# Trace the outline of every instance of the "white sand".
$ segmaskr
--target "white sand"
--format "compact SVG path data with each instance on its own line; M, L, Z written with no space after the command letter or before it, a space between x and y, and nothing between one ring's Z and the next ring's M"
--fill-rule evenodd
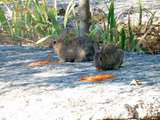
M25 90L22 88L18 88L16 87L10 91L0 95L0 119L11 120L55 120L59 119L70 120L78 120L76 119L87 120L91 119L94 120L101 119L110 117L111 118L129 118L128 111L125 107L126 104L133 107L139 105L135 112L138 116L142 118L147 115L148 116L153 116L159 114L156 112L160 111L160 97L159 92L160 88L156 87L142 87L144 88L136 87L123 86L109 85L98 84L96 85L83 85L78 87L72 88L56 89L52 86L43 86L29 87Z

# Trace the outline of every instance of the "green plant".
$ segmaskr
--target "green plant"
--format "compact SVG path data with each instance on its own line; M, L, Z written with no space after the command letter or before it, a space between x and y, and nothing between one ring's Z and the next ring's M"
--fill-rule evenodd
M120 41L119 45L121 49L125 49L126 45L125 47L126 41L126 35L124 27L122 27L120 31L120 35L119 38L120 36Z
M60 32L60 27L57 20L57 14L55 9L53 8L48 8L46 4L45 0L42 0L42 1L41 5L37 0L29 0L32 2L30 3L32 7L30 8L30 12L32 23L33 21L32 26L34 23L35 32L36 30L37 34L45 36L50 35L55 35L57 36Z
M3 10L0 8L0 23L4 30L10 33L11 35L11 30L10 32L11 27L8 20L7 19Z
M132 29L130 16L128 13L128 26L127 24L128 30L128 34L129 32L128 37L127 50L131 51L135 51L134 50L136 47L136 41L134 33Z
M109 34L108 33L109 38L109 40L108 38L109 42L114 42L114 34L116 27L116 23L114 9L115 11L114 4L114 0L111 0L110 3L110 5L108 9L109 13L108 11L107 20L108 24L107 25L107 30Z
M1 8L0 10L0 14L1 18L0 16L0 22L2 27L4 31L8 33L12 39L12 40L16 40L15 43L20 40L20 36L19 35L21 31L20 29L21 25L20 27L21 23L18 21L17 16L17 15L14 10L12 13L13 14L12 17L12 21L10 21L6 18L5 13Z
M9 20L6 18L3 10L0 10L0 15L1 13L0 19L0 23L5 31L12 37L12 39L19 42L19 40L24 39L31 39L35 40L40 39L40 41L42 41L41 38L42 38L44 42L44 38L55 37L55 38L60 34L61 28L57 20L57 14L55 9L53 8L49 8L47 5L45 0L42 0L41 4L38 0L27 0L25 1L18 1L14 3L15 5L15 6L12 11L12 18L13 19Z
M93 40L95 37L98 42L115 44L119 46L123 49L127 48L126 47L126 34L125 30L126 31L124 26L120 24L118 24L117 20L116 22L116 17L114 11L115 11L114 2L115 1L111 0L110 3L109 7L108 8L108 14L107 14L102 10L98 10L102 12L100 13L101 17L97 16L99 15L96 16L100 18L104 18L105 19L103 23L100 24L102 25L100 25L96 23L93 24L91 28L90 35ZM95 19L97 18L93 17L91 17Z
M75 5L75 1L73 0L71 0L68 5L65 13L64 20L64 27L65 29L69 18L70 16L71 18L71 14L76 12L74 10Z
M142 17L143 13L142 2L141 0L138 0L139 4L139 25L143 24L142 23Z
M127 32L128 32L127 36L127 40L126 45L127 43L126 50L131 51L142 51L142 49L140 47L138 42L139 42L143 41L146 36L147 36L151 29L150 29L153 23L153 21L155 13L153 13L147 9L143 8L142 3L142 1L141 0L137 0L139 1L139 14L138 25L134 26L132 26L132 21L130 17L130 9L128 12L128 19ZM147 12L146 13L151 15L150 17L146 23L142 23L143 13L143 12Z

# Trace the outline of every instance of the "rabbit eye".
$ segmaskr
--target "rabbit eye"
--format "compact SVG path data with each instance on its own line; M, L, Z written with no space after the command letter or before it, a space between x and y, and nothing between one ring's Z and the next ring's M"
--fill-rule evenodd
M55 45L56 44L56 40L52 41L52 44Z
M99 61L102 61L102 57L98 58L101 60Z

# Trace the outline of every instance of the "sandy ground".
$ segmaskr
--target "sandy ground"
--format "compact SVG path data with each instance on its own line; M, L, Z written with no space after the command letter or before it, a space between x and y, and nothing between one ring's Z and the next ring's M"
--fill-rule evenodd
M153 55L130 53L125 53L124 62L120 70L116 70L103 72L97 72L93 66L93 62L85 63L66 63L59 65L49 65L31 68L26 66L29 62L39 59L46 59L48 49L41 49L28 47L10 46L0 45L0 120L90 120L96 120L108 118L136 118L134 119L142 118L146 116L160 116L160 55L151 56ZM91 75L98 74L101 73L112 73L117 79L99 83L83 83L79 81L80 77L84 75ZM136 4L136 2L132 0L124 1L126 0L119 1L117 0L116 6L117 6L116 12L119 13L121 9L125 10ZM144 4L147 7L154 8L154 10L158 10L159 2L158 0L151 1L145 0ZM138 86L130 86L129 84L133 79L139 80L142 84ZM53 55L53 59L57 59L57 55Z
M97 72L93 66L93 62L81 63L66 63L58 65L49 65L31 68L26 66L29 62L39 59L46 59L48 49L41 49L28 47L8 46L0 45L0 120L90 120L88 119L95 120L109 118L142 118L146 116L160 116L160 55L151 55L131 53L125 53L124 63L121 68L122 69L103 72ZM117 79L99 83L83 83L79 81L80 77L84 75L91 75L98 74L101 73L112 73ZM139 80L142 84L138 86L130 86L129 83L134 79ZM53 59L57 59L57 55L53 55Z

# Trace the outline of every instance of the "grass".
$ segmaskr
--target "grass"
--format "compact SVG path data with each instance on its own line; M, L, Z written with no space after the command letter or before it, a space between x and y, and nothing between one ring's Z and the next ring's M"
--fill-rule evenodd
M4 32L8 34L9 34L13 42L21 45L22 41L28 39L32 40L37 44L41 44L42 46L45 42L51 38L57 39L66 27L68 21L71 20L73 21L75 26L72 30L73 31L70 32L75 34L75 36L78 35L79 21L77 18L75 8L74 10L75 2L71 0L66 10L64 18L64 26L61 26L58 21L57 11L53 8L49 8L44 0L40 3L36 0L29 0L22 2L14 1L14 7L12 11L13 12L11 20L8 20L5 15L5 13L1 8L0 11L0 26L2 26ZM127 25L122 24L118 22L117 17L115 14L115 11L114 0L110 0L107 12L102 10L103 9L99 9L98 14L100 15L96 15L95 16L93 12L92 17L91 23L92 23L89 36L93 39L96 40L101 43L106 44L110 43L118 46L122 49L128 51L141 51L139 44L139 41L144 41L149 36L148 32L150 28L153 24L154 15L153 13L149 13L149 10L143 8L143 4L142 4L141 0L138 0L139 4L139 11L138 26L136 26L136 27L132 25L132 20L130 17L130 11L128 11L128 21ZM152 14L146 25L143 22L143 13L145 12L148 11L148 14ZM4 5L6 5L6 1L5 0L0 3ZM145 31L140 37L139 35L143 31Z
M14 4L15 6L12 11L12 19L10 20L8 20L5 16L4 12L1 8L0 11L0 23L4 31L8 33L11 36L12 40L17 41L17 43L18 43L22 42L20 41L27 38L32 39L35 41L39 39L43 39L51 36L56 38L60 33L60 29L61 29L57 20L57 17L56 12L54 8L49 8L46 3L45 0L42 0L42 3L40 3L36 0L26 0L28 1L19 2L15 2Z
M98 11L102 12L99 14L103 17L96 16L103 19L101 24L100 22L100 24L95 22L92 26L90 34L91 38L96 38L96 40L102 42L103 44L107 44L109 43L114 44L125 50L127 48L126 45L126 39L127 41L126 32L126 27L125 29L124 25L118 23L117 19L116 21L115 11L114 2L115 1L111 0L108 8L108 13L107 13L101 9ZM93 17L91 17L95 19L97 18Z

